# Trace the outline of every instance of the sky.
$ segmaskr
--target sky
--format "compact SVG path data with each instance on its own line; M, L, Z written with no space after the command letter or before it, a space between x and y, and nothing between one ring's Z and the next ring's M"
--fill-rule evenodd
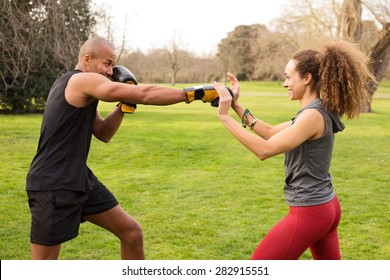
M129 51L140 49L143 53L154 48L164 48L175 39L183 49L201 55L214 54L221 39L226 38L228 32L233 31L236 26L260 23L269 26L270 21L280 16L281 8L290 0L273 0L269 1L251 0L197 0L191 1L183 0L92 0L93 4L104 9L111 15L113 28L116 34L115 41L117 45L122 39L123 30L126 30L126 47Z

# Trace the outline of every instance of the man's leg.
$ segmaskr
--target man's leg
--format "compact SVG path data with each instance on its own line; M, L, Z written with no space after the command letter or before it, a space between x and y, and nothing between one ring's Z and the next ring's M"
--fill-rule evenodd
M60 250L61 244L53 246L45 246L31 243L31 254L32 260L54 260L58 259L59 252Z
M99 214L89 215L84 216L83 218L88 221L95 224L100 226L110 231L120 239L121 245L121 259L131 259L135 260L144 259L143 236L142 229L139 223L129 215L118 205L107 211L103 212Z
M60 234L63 232L61 225L65 223L65 227L69 229L71 223L68 219L61 223L61 220L57 219L58 215L56 215L56 193L51 191L27 191L29 205L31 213L31 219L30 246L31 258L34 260L53 260L58 259L62 241L63 242L67 240ZM55 236L61 236L61 240L57 239L53 239L53 232ZM54 226L55 224L59 226Z

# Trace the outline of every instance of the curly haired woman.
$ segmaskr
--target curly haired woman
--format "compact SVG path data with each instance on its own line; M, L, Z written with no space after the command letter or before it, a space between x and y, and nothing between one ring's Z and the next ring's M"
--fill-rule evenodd
M341 40L327 43L321 51L306 49L295 53L285 66L285 80L283 85L287 90L291 100L299 100L301 108L292 120L275 126L270 125L255 117L238 102L240 90L239 82L232 74L227 73L234 95L233 99L227 89L218 82L213 83L220 96L218 115L221 122L244 146L262 160L284 153L285 157L285 175L284 196L289 208L288 214L271 229L262 240L250 259L270 259L274 260L297 259L309 248L314 259L340 259L339 239L337 230L341 215L341 207L335 191L329 171L334 141L334 134L343 130L345 125L339 119L344 116L350 119L357 118L367 99L366 82L373 77L367 65L369 59L352 44ZM242 120L242 124L235 121L228 113L230 106ZM249 127L256 135L244 128Z

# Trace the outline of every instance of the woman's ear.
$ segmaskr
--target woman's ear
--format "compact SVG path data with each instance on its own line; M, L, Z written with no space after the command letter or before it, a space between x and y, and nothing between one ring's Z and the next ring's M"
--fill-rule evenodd
M304 82L306 86L307 85L311 83L312 79L312 75L311 73L307 73L304 78Z

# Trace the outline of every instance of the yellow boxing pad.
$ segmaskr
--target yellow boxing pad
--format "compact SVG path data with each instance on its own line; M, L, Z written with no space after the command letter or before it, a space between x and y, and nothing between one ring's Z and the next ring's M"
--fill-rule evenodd
M205 102L211 103L211 106L216 107L218 107L219 101L219 97L218 93L215 88L214 85L206 85L202 86L195 86L184 88L185 93L186 91L187 99L187 103L191 103L194 100L201 100ZM233 94L230 88L227 88L232 96L233 98Z

